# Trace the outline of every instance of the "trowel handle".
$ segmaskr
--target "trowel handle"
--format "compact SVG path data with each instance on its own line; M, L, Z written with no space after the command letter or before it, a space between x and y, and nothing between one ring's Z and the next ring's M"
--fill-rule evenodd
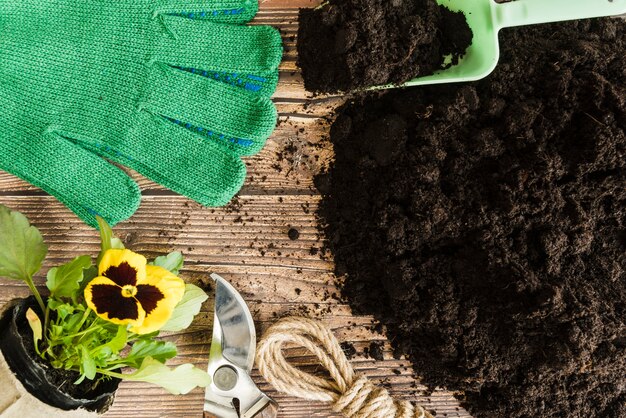
M519 0L508 3L494 4L492 9L494 13L494 23L500 28L580 19L618 15L626 13L626 0Z

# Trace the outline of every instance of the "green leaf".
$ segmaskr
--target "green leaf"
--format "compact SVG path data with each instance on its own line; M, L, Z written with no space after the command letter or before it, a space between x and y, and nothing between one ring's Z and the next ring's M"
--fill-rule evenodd
M87 255L77 257L71 261L58 267L54 267L48 271L46 284L50 292L50 297L73 297L76 291L80 288L80 284L83 280L84 276L84 270L89 268L92 264L91 257Z
M144 358L149 357L161 362L165 362L167 360L176 356L177 352L176 346L172 342L166 341L146 340L142 339L133 344L130 354L125 359L126 363L134 364L137 368Z
M115 337L110 340L105 346L111 349L112 353L117 353L125 347L127 343L127 331L125 326L119 326Z
M83 296L84 290L91 280L98 276L98 267L93 265L83 271L83 280L80 285L78 291L74 295L76 296L71 299L77 305L79 296Z
M105 220L99 216L96 216L97 223L98 223L101 240L101 252L103 253L112 248L111 245L111 238L113 237L113 233L111 228Z
M89 351L84 345L81 345L81 372L87 379L93 380L96 374L96 364Z
M70 316L63 319L64 320L56 321L66 330L73 330L79 325L82 320L84 314L83 312L80 312L72 314Z
M48 305L52 311L53 310L57 312L57 317L63 321L65 320L67 316L73 314L75 310L75 306L70 304L64 303L58 303L58 301L52 299L48 299Z
M111 238L111 247L114 249L125 249L125 247L123 243L119 238L114 236L114 237Z
M195 317L200 311L202 303L208 299L207 294L200 288L192 284L186 284L185 292L182 299L175 308L169 320L161 329L163 331L170 331L175 332L183 330L189 327Z
M34 274L38 272L47 253L47 248L38 229L30 225L25 216L18 212L14 211L10 211L7 207L0 205L0 277L5 277L17 280L30 280Z
M42 329L42 324L40 319L38 315L30 308L27 309L26 315L29 325L33 333L33 337L35 344L42 339L43 330Z
M151 357L147 357L142 363L139 369L131 374L126 374L110 373L111 375L128 380L146 382L161 386L174 395L185 394L197 387L205 387L210 384L211 379L208 373L190 364L184 364L172 369Z
M93 265L83 271L84 279L84 283L85 285L96 277L98 277L98 267ZM86 286L82 286L80 287L84 287Z
M116 361L120 359L119 352L125 348L127 344L127 338L128 334L125 326L118 326L115 336L106 343L97 347L91 351L98 368L108 368L111 361Z
M108 223L104 219L99 216L96 216L99 228L101 240L101 252L98 258L97 263L98 265L102 256L107 250L112 249L123 249L125 248L122 242L114 235L112 230Z
M178 275L180 271L183 267L184 261L182 253L178 252L172 252L165 256L161 256L156 258L151 264L152 265L159 266L169 271L175 275Z
M55 324L51 324L50 327L51 333L51 337L54 338L59 338L64 332L63 327Z

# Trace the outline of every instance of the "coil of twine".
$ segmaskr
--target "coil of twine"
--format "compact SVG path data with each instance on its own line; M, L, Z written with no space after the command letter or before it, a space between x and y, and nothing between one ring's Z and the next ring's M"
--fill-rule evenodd
M257 350L257 362L259 370L266 380L278 390L287 394L305 399L331 403L333 411L340 413L347 417L363 418L382 417L409 418L433 418L431 414L422 407L405 400L394 400L386 389L376 386L364 376L355 373L336 338L328 328L319 322L304 317L288 317L280 320L269 328L259 343ZM329 373L331 380L306 373L290 365L284 357L283 348L285 344L301 346L317 357Z

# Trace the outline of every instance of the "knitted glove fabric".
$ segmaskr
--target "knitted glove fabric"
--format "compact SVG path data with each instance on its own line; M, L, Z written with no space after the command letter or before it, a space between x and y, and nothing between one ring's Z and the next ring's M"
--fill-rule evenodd
M133 169L156 182L206 205L224 205L240 188L245 177L245 166L240 157L258 152L275 127L277 111L269 98L276 87L282 51L280 35L275 29L265 26L244 26L257 12L258 0L0 0L0 168L20 177L55 196L90 225L95 225L94 215L99 214L112 225L131 216L139 205L140 197L138 186L121 170L104 159L110 160Z

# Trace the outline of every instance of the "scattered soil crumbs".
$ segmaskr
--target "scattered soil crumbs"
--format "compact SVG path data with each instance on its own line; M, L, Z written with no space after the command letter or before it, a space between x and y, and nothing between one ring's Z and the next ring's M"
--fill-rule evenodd
M288 236L290 240L294 241L299 239L300 235L299 231L298 230L294 228L290 228L288 231Z
M438 6L435 0L330 0L322 7L314 9L301 9L299 17L298 44L298 64L302 69L306 89L315 92L351 91L358 88L389 83L400 83L422 75L428 75L443 67L445 55L451 55L454 64L472 42L472 33L462 13L454 13L442 6Z
M353 344L349 342L342 342L340 345L347 359L350 360L355 356L357 352Z
M409 355L415 370L431 388L439 385L466 393L463 402L475 417L532 417L626 417L626 113L626 21L603 19L506 30L501 35L503 54L495 74L478 83L409 89L345 105L330 131L337 158L325 179L327 191L320 209L329 246L334 252L337 275L347 274L344 294L359 313L372 313L387 326L396 349Z
M384 343L375 341L370 343L368 352L370 357L378 361L382 361L384 360L383 351L383 344Z

